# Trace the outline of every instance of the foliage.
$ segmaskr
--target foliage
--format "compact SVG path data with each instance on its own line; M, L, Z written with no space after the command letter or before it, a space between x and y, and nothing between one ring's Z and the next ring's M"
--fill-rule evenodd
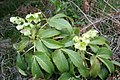
M28 14L25 19L18 17L11 17L10 20L12 23L17 25L16 27L23 35L21 38L20 42L14 44L14 47L17 51L18 52L16 65L19 72L25 76L29 75L31 72L34 79L42 78L47 79L49 79L52 74L55 73L56 75L58 74L62 75L57 79L60 80L70 79L91 78L96 78L98 75L101 79L105 79L108 75L104 74L101 73L103 73L102 69L104 68L102 67L108 68L105 70L109 73L113 73L114 71L114 66L110 59L112 55L112 51L110 50L109 45L107 41L104 37L98 35L98 31L92 29L85 33L80 36L75 33L77 30L73 28L71 24L64 18L69 19L70 22L73 23L73 20L67 16L61 13L47 19L42 14L42 12L32 14Z

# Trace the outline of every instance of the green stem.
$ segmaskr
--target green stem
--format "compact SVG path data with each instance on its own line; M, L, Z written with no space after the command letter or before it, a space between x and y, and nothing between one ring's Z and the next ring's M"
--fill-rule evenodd
M22 57L24 55L32 49L35 47L33 46L27 50L23 55L22 53Z
M86 58L85 59L89 61L91 59Z
M42 27L41 25L41 29L47 25L49 23L45 23Z
M87 54L92 55L94 54L91 53L86 51Z
M34 53L36 51L35 46L35 40L34 43Z

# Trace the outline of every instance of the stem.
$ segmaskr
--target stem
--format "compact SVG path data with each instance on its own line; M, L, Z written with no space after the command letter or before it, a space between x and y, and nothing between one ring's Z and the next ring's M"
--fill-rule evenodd
M103 1L114 10L117 12L118 12L114 7L105 0Z
M33 46L27 50L23 55L22 53L22 57L24 55L32 49L35 47Z
M33 45L34 49L34 53L36 51L35 48L35 40L34 42L34 47Z
M89 61L91 59L86 58L85 59Z
M86 51L87 54L92 55L94 54L91 53Z
M41 25L41 29L47 25L49 23L45 23L42 27Z

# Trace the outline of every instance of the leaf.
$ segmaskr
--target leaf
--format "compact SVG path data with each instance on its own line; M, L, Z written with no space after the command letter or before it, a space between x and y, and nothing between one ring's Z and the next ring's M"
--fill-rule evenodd
M56 14L56 15L52 17L52 19L56 19L64 17L68 18L71 22L73 26L74 20L68 16L64 15L66 14L60 13L58 14Z
M114 66L112 62L104 58L100 57L98 57L100 61L104 63L110 72L110 73L114 72Z
M99 47L100 46L94 45L89 45L93 52L96 53L98 51Z
M91 56L90 59L91 67L90 71L90 75L95 78L95 76L96 78L100 70L100 65L99 61L95 56Z
M63 19L48 19L47 23L48 21L48 23L51 27L55 27L56 29L61 30L66 28L71 34L72 30L72 27L69 23L69 22Z
M100 73L99 71L98 75L102 80L106 80L107 76L108 78L109 73L106 67L102 66L101 65Z
M19 42L17 46L18 46L18 50L21 51L29 44L29 39L25 37L24 36L20 42Z
M105 38L101 37L98 37L94 38L94 39L90 41L90 44L98 45L102 45L105 44L105 40L106 42Z
M18 70L22 75L27 76L27 74L25 72L27 68L27 67L24 60L22 56L18 53L17 55L16 66Z
M22 56L18 53L17 56L16 60L17 58L16 63L17 67L18 67L22 70L26 70L27 67L24 60Z
M120 67L120 63L116 61L113 60L112 63L115 65Z
M101 57L107 59L109 59L112 55L112 51L109 49L105 47L101 47L103 48L99 48L99 49L96 56Z
M72 46L74 45L74 41L72 40L73 38L72 34L71 36L66 37L61 40L60 42L64 44L66 48L67 47Z
M65 72L67 73L63 73L58 79L59 80L69 80L70 77L72 77L69 73Z
M34 56L33 58L31 70L32 74L33 75L35 79L37 79L41 76L43 76L42 71L41 71L39 66Z
M65 28L60 31L61 33L59 36L63 38L68 37L69 37L73 34L70 34L68 30Z
M61 43L52 39L41 39L42 41L48 48L53 49L57 49L62 47L65 46Z
M17 69L22 75L27 76L27 74L21 69L17 66L16 67Z
M25 53L25 59L28 65L27 69L30 70L31 69L32 59L32 54L31 53L27 53L26 55Z
M54 62L60 72L62 72L62 73L69 70L69 66L67 60L64 55L62 51L60 50L55 50L55 51L52 55L53 62Z
M54 67L51 61L50 62L50 58L45 54L47 53L40 52L36 52L35 55L34 55L37 61L41 67L43 69L47 72L51 74L54 70Z
M46 47L45 45L44 47L44 45L40 39L39 39L35 41L35 46L37 50L38 51L47 53L48 56L50 56L50 55Z
M52 74L50 74L46 72L44 72L44 80L49 80Z
M38 36L41 38L47 38L55 36L60 34L60 32L54 29L45 29L47 30L43 29L40 29L38 32Z
M88 76L88 72L87 68L82 64L84 63L79 53L76 53L75 51L67 49L62 49L62 51L63 51L68 54L68 55L70 59L76 67L78 67L79 72L80 72L83 77L87 77Z
M75 67L71 61L69 61L70 63L69 62L70 68L69 72L71 75L75 75L75 70L74 72Z
M62 51L63 51L68 54L68 55L70 59L76 67L80 68L83 64L82 61L83 61L81 57L80 58L80 54L75 52L75 51L67 49L62 49Z
M89 72L87 68L88 67L82 66L79 68L78 69L79 73L84 77L85 77L85 78L89 76Z
M51 18L53 19L62 18L63 17L67 17L65 14L61 13L57 14L56 15Z

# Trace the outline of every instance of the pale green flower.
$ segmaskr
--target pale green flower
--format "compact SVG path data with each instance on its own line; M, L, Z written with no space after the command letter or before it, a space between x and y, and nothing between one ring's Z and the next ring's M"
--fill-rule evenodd
M23 29L24 26L22 25L18 25L16 26L17 30L19 30Z
M92 30L94 29L90 30L82 35L82 37L87 38L93 38L97 36L98 31L96 30Z
M80 41L78 36L76 36L72 39L76 42L79 42Z
M85 51L86 50L86 46L90 43L91 38L93 38L97 36L98 31L94 30L89 30L89 31L85 33L81 36L80 37L76 36L73 38L74 42L74 44L75 48L81 50Z
M84 42L88 44L89 42L90 44L90 39L88 38L83 37L82 40L82 42Z
M41 16L41 12L37 12L39 13L35 13L33 14L34 18L39 18Z
M96 30L91 30L91 38L93 38L97 36L98 31Z
M76 49L79 49L79 43L75 43L74 45Z
M26 21L22 18L18 17L11 17L10 19L10 23L11 22L15 24L20 24L25 22Z
M81 35L83 36L81 37L86 38L90 38L90 34L89 33L85 33Z
M23 26L27 27L27 26L31 25L28 23L24 23Z
M94 29L90 30L86 33L91 36L89 37L92 38L93 38L97 36L98 31L96 30L92 30Z
M26 20L29 22L32 22L34 19L33 14L29 13L31 14L29 14L26 16Z
M41 21L41 19L39 18L37 18L33 20L35 21L33 22L37 23Z
M79 45L79 50L81 50L85 51L86 49L87 43L84 42L80 42Z
M86 49L87 43L83 42L78 42L80 43L75 43L74 45L76 49L82 50L85 51Z
M25 36L29 36L31 34L30 29L24 29L19 32L23 33Z
M10 20L10 22L15 23L15 22L17 19L17 17L11 17Z
M23 24L24 27L28 27L31 28L29 27L33 28L35 26L31 23L29 23L27 22Z
M26 20L29 22L33 22L32 21L36 23L40 22L41 21L40 17L42 16L41 12L36 13L32 14L31 13L26 16Z

